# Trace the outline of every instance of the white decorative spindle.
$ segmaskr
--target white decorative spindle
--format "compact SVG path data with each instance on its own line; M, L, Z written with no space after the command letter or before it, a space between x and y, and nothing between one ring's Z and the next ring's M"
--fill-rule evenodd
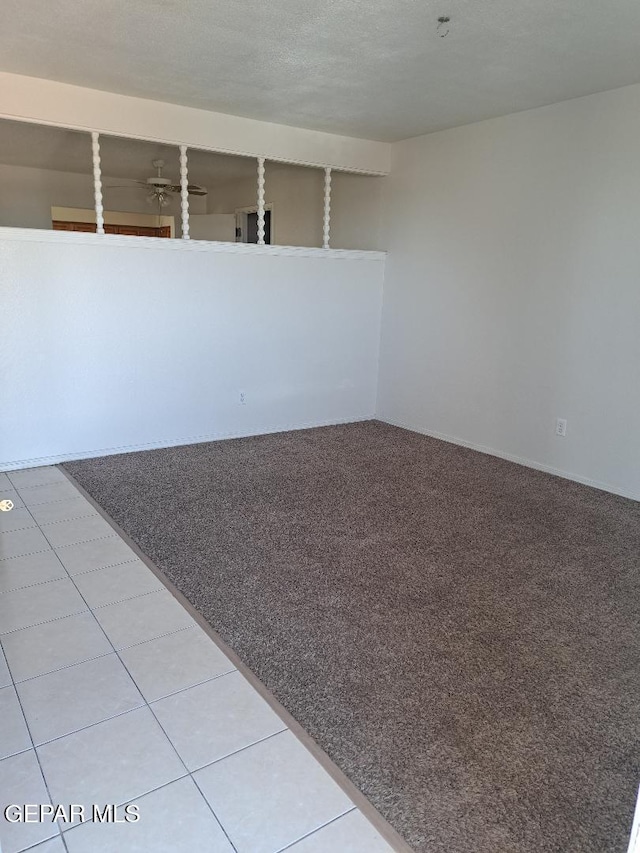
M189 205L188 182L187 159L187 145L180 145L180 175L181 197L181 211L182 233L182 239L186 240L190 239L189 230Z
M91 132L92 142L93 164L94 191L96 222L96 233L101 234L105 234L104 225L104 214L101 175L99 135L98 132Z
M260 245L265 245L265 210L264 201L265 195L264 191L265 181L265 157L258 157L258 195L257 218L257 243Z
M325 167L324 171L325 175L324 184L324 208L323 231L323 248L328 249L329 247L330 221L331 181L331 168Z

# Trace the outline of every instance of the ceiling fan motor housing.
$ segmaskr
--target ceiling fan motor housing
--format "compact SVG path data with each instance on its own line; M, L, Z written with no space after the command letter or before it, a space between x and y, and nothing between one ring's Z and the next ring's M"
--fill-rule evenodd
M152 166L157 169L157 175L146 179L146 183L153 187L167 187L173 183L169 178L163 177L162 172L166 162L162 159L156 159L152 161Z

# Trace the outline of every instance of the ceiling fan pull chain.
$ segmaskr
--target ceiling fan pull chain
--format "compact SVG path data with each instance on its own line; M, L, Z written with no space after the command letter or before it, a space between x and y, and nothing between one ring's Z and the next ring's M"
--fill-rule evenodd
M186 240L190 239L189 230L189 196L188 183L187 160L187 145L180 145L180 177L181 199L182 231L182 239Z
M95 202L96 224L96 233L101 234L105 234L104 225L104 214L102 188L100 154L99 136L98 132L91 132L93 161L94 195Z

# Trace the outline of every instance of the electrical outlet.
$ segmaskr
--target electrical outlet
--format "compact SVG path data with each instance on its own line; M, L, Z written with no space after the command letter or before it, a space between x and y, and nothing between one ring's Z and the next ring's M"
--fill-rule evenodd
M556 418L556 429L555 431L557 436L565 437L567 428L567 420L562 418Z
M239 394L239 401L241 405L245 405L246 403L246 396L245 392L241 391Z

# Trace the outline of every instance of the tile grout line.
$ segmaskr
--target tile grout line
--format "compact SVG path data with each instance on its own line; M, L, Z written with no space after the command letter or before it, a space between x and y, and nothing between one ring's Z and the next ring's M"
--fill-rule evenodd
M37 848L41 845L46 844L58 837L62 843L65 853L68 853L68 847L65 841L64 836L61 831L58 836L52 836L49 838L24 848L20 848L16 853L32 853L33 850L37 852Z
M31 530L36 529L36 525L35 524L31 525L27 525L23 527L14 528L10 530L0 529L0 535L5 535L13 533L22 532L26 530ZM14 509L18 510L22 509L26 509L26 507L14 507Z
M42 522L44 523L35 522L44 533L43 528L54 527L58 525L68 524L69 522L83 519L100 518L99 513L95 512L80 516L75 516L64 519L60 519L56 521ZM81 544L86 541L94 541L94 539L104 538L108 537L95 537L89 540L82 540L82 542L74 543L70 543L70 545L77 544ZM65 547L64 545L59 547Z
M61 524L86 518L93 518L99 515L94 511L80 515L74 515L67 518L46 522L41 522L35 521L41 530L43 526L48 526L57 524ZM28 509L30 511L38 507L27 508L25 505L24 509ZM67 501L62 501L59 503L64 503ZM40 506L47 506L45 505L37 505Z
M38 586L42 586L48 583L60 580L64 580L68 578L68 576L61 575L58 577L50 578L46 580L37 581L20 587L16 587L0 591L0 596L11 593L32 588ZM13 633L13 631L9 632L5 632L1 636L5 634ZM23 629L15 629L19 631Z
M162 589L153 589L146 592L141 593L111 602L90 608L92 611L101 610L119 604L136 599L143 598L166 591ZM78 590L77 584L74 584Z
M79 572L75 572L73 576L69 572L65 567L65 570L70 577L82 576L106 569L115 568L133 562L141 562L138 557L134 557L134 558L116 563L105 565L107 566L100 566L96 568L86 570ZM63 546L63 548L53 549L56 553L58 557L58 551L68 547L75 547L73 546ZM76 543L80 545L85 543Z
M279 848L275 853L284 853L300 842L314 835L323 829L329 826L354 811L358 811L357 806L352 803L352 807L347 809L343 812L335 817L301 836L294 841L284 847Z
M1 472L5 473L15 490L34 488L47 485L53 485L65 482L57 478L42 481L38 483L33 483L29 486L23 486L21 487L13 481L11 474L18 474L30 469L14 469L16 470ZM43 467L47 467L57 471L60 473L58 466L41 466ZM36 468L40 466L33 466Z
M107 652L90 657L73 664L69 664L31 676L18 680L14 680L14 685L24 684L39 678L56 673L60 673L75 666L94 661L100 660L105 657L107 657L113 652ZM80 615L87 611L82 611L81 614L73 614L72 616ZM64 617L68 619L73 617ZM50 624L48 623L39 623L42 624ZM29 629L21 629L25 631Z
M35 627L46 624L51 624L54 622L60 621L71 616L77 615L87 611L81 610L73 613L65 614L65 616L54 617L53 619L42 620L27 626L6 631L0 634L0 643L2 638L26 629L31 627ZM63 577L56 580L58 581L67 579ZM34 587L26 587L22 589L31 589ZM13 590L10 592L14 592L17 590ZM51 581L52 583L56 581Z
M49 548L42 549L37 551L31 551L23 554L15 555L7 557L0 557L0 564L5 560L13 559L19 557L33 556L38 554L45 553L50 550L52 550L50 546ZM28 529L34 529L33 527ZM12 531L15 532L20 532L18 531ZM5 535L9 535L8 533Z
M190 773L190 777L193 783L214 817L225 837L228 841L233 851L238 852L237 848L231 839L221 820L216 814L211 804L200 787L197 781L194 777L192 773Z
M8 674L10 679L10 683L3 686L9 686L13 685L15 688L15 682L13 678L13 675L9 666L7 658L1 643L0 644L0 662L4 661L6 668Z

